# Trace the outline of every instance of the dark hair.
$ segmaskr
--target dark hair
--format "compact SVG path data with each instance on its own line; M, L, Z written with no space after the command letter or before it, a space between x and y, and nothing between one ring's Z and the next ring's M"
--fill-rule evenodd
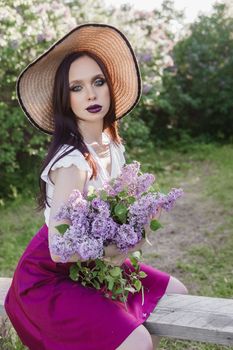
M83 140L83 137L77 125L77 117L73 112L71 108L69 95L70 93L68 76L70 67L73 61L83 56L88 56L94 59L102 70L109 88L111 101L109 110L104 117L103 124L103 131L106 130L112 141L119 145L122 141L122 140L118 133L118 121L115 117L115 101L110 76L104 64L100 58L94 54L87 51L81 51L77 52L73 52L65 57L57 69L54 81L53 96L54 132L52 136L52 140L49 146L47 155L41 166L39 177L39 186L40 190L37 199L38 206L35 210L39 211L45 208L45 201L49 207L46 194L46 183L40 178L43 171L57 152L59 151L63 144L67 144L73 146L69 150L65 152L54 161L50 168L60 159L74 150L77 149L83 154L93 171L90 179L97 177L97 166L95 161ZM53 183L52 179L49 180Z

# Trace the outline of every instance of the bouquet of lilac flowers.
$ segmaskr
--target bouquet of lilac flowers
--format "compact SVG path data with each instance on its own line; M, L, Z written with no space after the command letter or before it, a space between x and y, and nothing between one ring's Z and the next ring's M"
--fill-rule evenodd
M101 290L105 296L126 302L129 292L133 293L141 291L143 299L143 286L140 279L148 276L140 268L138 262L141 257L141 252L134 252L129 256L135 271L127 272L122 263L122 267L114 266L101 260L104 255L104 248L110 244L115 244L121 252L127 252L144 238L150 243L146 235L145 226L149 224L153 232L162 226L158 220L150 220L161 208L167 211L171 210L176 200L183 194L183 190L174 188L166 195L151 188L155 178L153 174L140 172L140 163L135 160L130 164L125 164L119 176L105 183L101 189L96 189L89 187L88 192L83 194L78 190L73 190L67 203L63 204L55 217L56 220L68 219L71 223L70 225L64 224L56 226L60 233L54 234L50 243L50 249L53 254L60 256L62 262L67 262L71 256L77 253L85 262L79 261L70 267L70 278L76 281L80 281L84 286L91 287Z

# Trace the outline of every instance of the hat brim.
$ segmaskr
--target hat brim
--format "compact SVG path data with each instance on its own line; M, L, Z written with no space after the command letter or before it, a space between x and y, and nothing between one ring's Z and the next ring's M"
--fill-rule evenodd
M56 42L47 50L24 69L19 76L16 83L18 100L25 114L31 123L41 131L47 134L52 134L54 130L54 122L52 104L53 85L56 72L58 67L66 55L74 51L80 51L85 50L95 53L104 63L109 73L112 85L115 100L116 114L116 119L120 119L129 113L135 107L139 100L141 95L141 78L138 63L131 45L129 41L121 31L111 25L96 23L87 23L76 27Z

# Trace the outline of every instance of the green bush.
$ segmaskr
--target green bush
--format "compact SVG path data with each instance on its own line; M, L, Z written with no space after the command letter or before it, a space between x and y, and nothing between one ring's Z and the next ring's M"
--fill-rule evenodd
M232 140L233 128L233 38L233 17L226 17L226 7L222 4L217 4L214 8L214 13L210 16L201 15L196 22L191 25L189 36L178 42L173 49L173 57L175 65L172 69L166 71L163 77L163 88L159 100L158 121L154 127L160 127L164 129L166 135L180 134L180 130L185 130L190 135L196 137L204 134L208 140L212 139L219 140Z
M37 172L42 158L45 155L46 143L49 137L40 134L33 128L28 126L28 122L22 112L18 107L13 107L9 108L6 104L0 102L0 121L1 125L0 132L1 147L0 160L0 176L1 180L0 185L0 191L2 199L7 197L12 198L17 196L18 192L27 194L29 190L38 186L38 176Z

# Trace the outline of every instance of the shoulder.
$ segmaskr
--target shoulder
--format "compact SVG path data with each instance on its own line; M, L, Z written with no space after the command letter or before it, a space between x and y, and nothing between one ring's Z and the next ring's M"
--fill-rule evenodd
M90 167L83 154L77 149L73 149L73 146L67 145L63 145L57 153L50 162L49 165L52 165L51 170L54 170L60 167L70 167L71 165L75 165L80 168L80 169L89 171Z
M63 191L66 189L71 191L74 188L79 188L80 191L82 191L85 184L87 180L87 172L83 169L73 164L72 164L68 167L60 167L51 172L50 177L54 183L55 186L56 184L57 191Z
M62 145L62 146L50 161L49 163L44 170L41 175L41 179L48 183L52 184L48 176L49 172L55 170L59 168L66 168L71 167L71 171L75 171L75 168L79 168L81 170L86 171L91 174L92 172L91 168L90 167L83 154L77 149L73 149L73 146L67 145Z

